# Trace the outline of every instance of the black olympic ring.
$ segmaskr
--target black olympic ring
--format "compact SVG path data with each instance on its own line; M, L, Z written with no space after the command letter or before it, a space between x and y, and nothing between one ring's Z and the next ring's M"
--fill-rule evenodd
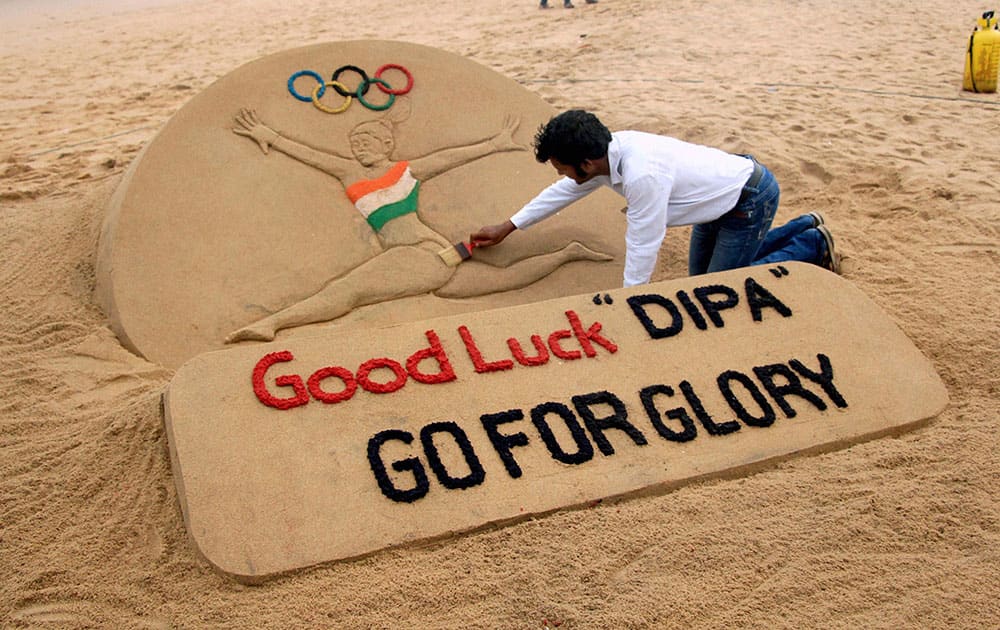
M361 76L362 80L358 87L365 87L361 95L366 95L371 85L368 74L362 69L353 65L344 65L337 69L331 77L331 81L340 84L331 86L341 96L345 97L357 95L355 93L349 92L338 86L342 84L339 78L342 73L346 71L352 71Z

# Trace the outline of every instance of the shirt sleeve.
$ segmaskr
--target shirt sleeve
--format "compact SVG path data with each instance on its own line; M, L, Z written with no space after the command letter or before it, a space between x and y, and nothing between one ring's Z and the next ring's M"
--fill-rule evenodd
M661 245L666 233L668 203L671 187L665 188L651 176L647 176L630 183L624 192L628 203L626 235L626 254L623 281L625 287L648 283L653 273Z
M601 185L598 181L592 180L579 185L569 177L563 177L546 188L510 218L511 222L519 229L525 229L556 213L570 204L591 193Z

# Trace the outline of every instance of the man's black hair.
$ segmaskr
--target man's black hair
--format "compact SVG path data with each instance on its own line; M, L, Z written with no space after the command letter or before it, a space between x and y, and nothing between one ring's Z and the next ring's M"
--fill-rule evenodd
M541 126L536 134L534 143L536 159L541 163L547 162L550 158L555 158L558 162L575 167L578 172L583 161L598 159L606 156L608 145L612 138L610 131L594 114L581 110L568 110L554 117L546 124Z

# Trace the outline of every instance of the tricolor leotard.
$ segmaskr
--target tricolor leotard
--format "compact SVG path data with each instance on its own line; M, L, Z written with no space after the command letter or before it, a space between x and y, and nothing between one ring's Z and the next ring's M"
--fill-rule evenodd
M417 211L417 200L420 182L413 177L407 161L402 161L393 165L386 174L376 179L359 181L346 188L346 194L377 233L389 220Z

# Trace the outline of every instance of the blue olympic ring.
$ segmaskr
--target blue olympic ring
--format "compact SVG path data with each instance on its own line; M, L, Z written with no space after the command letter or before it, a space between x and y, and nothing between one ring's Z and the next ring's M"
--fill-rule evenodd
M309 70L301 70L291 75L287 84L288 89L292 96L301 101L308 103L313 102L312 96L303 96L296 91L294 85L295 80L302 76L309 76L315 78L320 86L316 98L320 98L325 92L326 87L324 79L316 72Z

